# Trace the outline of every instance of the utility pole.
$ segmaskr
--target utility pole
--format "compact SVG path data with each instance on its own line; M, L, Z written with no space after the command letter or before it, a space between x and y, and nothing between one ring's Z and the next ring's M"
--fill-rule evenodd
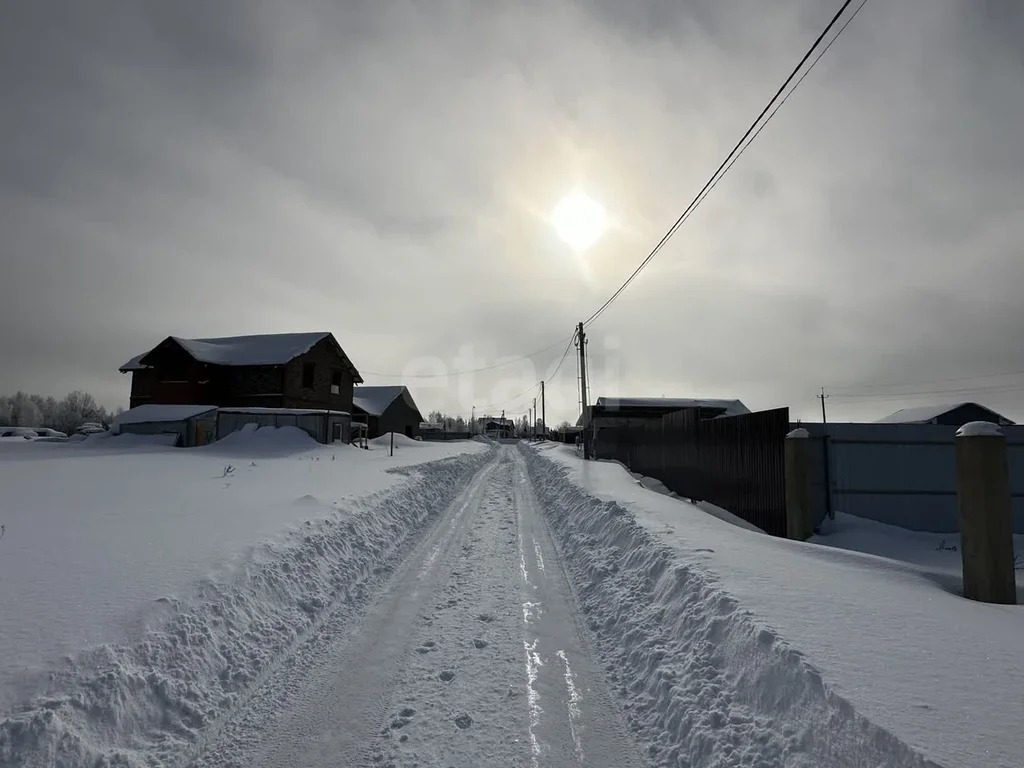
M580 373L580 391L581 413L585 413L585 410L588 404L587 399L586 358L586 353L585 349L586 343L586 336L583 329L584 327L581 321L577 328L577 342L579 349Z
M546 438L547 431L546 428L546 415L545 392L545 382L541 380L541 413L542 433L542 437Z
M825 393L824 387L821 387L820 395L817 396L821 403L823 424L822 437L822 447L825 493L825 510L828 518L834 519L834 513L832 505L831 470L831 465L825 401L830 396Z
M586 419L587 397L586 362L586 337L584 331L584 323L580 322L577 328L577 343L579 347L580 382L581 420L581 424L583 427L582 437L583 445L583 459L590 459L590 452Z
M537 433L537 414L536 405L537 401L536 396L533 400L533 410L531 423L532 425L532 435L535 440Z

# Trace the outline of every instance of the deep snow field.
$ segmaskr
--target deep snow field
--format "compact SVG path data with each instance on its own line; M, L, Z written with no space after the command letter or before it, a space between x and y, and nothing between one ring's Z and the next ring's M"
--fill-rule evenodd
M423 443L400 438L372 441L370 450L317 444L295 428L244 430L210 447L176 450L144 437L93 438L77 444L11 443L0 450L0 766L225 766L290 764L307 751L319 767L364 747L395 766L500 764L544 766L645 764L670 767L1022 768L1024 756L1024 606L993 606L960 597L958 542L839 514L809 543L773 539L709 505L695 506L613 462L581 462L571 447L552 444L500 446L483 442ZM358 745L340 722L376 729L377 717L393 719L382 735Z
M708 735L731 725L730 712L756 734L763 717L772 719L771 734L786 731L819 757L813 765L919 765L900 745L941 766L1021 768L1024 759L1024 606L989 605L962 599L956 567L958 552L932 551L942 539L840 515L831 533L806 543L772 538L719 519L687 502L648 488L616 462L581 462L571 447L548 443L539 448L530 464L532 480L579 588L583 605L608 665L627 687L634 726L669 745L689 745L690 758L709 744ZM868 732L879 747L877 763L829 751ZM851 551L861 546L878 555ZM791 764L780 758L764 765ZM946 535L945 546L960 544Z
M398 438L394 457L380 440L367 451L345 445L321 446L295 428L264 428L236 433L213 445L190 449L168 448L156 439L130 435L94 438L78 443L14 443L0 445L0 524L4 524L0 555L0 716L47 686L62 687L52 672L75 678L89 665L81 651L108 655L112 644L153 643L143 629L160 625L209 593L258 574L261 563L287 561L278 555L303 543L302 537L325 523L360 514L361 504L409 481L413 466L446 458L484 456L488 446L478 442L420 443ZM263 585L279 593L288 584Z

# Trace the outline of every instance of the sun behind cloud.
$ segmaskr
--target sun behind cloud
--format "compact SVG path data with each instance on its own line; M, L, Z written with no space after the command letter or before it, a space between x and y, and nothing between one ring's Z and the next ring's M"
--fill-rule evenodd
M577 252L585 251L597 242L607 229L607 215L603 205L577 189L561 199L552 212L551 222L556 232L563 241Z

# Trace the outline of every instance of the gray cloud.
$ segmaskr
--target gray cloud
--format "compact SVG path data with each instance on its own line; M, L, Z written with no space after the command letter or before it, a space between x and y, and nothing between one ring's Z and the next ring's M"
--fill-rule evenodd
M686 205L835 9L820 0L795 0L763 6L737 2L555 3L111 3L23 3L8 9L0 34L0 296L0 391L22 388L53 395L84 386L110 405L126 402L128 383L116 366L165 336L331 329L361 369L387 373L420 370L471 347L486 365L557 342L609 295ZM740 396L754 406L790 405L798 416L813 416L820 383L850 396L879 381L921 383L898 392L944 388L927 382L972 374L1024 370L1019 286L1024 284L1024 225L1018 221L1024 169L1018 129L1024 116L1024 14L1013 0L909 0L868 6L768 128L651 266L591 330L593 393ZM545 219L558 197L577 185L608 205L616 226L583 260L565 251ZM481 374L461 389L411 380L424 408L461 409L509 394L558 361L560 348L538 355L534 369L521 365ZM574 365L569 359L552 390L551 420L574 417ZM836 417L877 417L905 403L837 397ZM978 398L1024 420L1024 391L988 391ZM1023 377L978 380L978 387L1020 383Z

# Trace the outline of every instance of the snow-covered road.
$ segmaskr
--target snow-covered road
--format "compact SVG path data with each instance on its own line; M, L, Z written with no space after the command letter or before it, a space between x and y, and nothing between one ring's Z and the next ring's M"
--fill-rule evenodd
M357 766L361 765L514 766L638 766L647 765L606 688L605 678L582 632L570 586L537 504L520 451L504 445L476 475L358 616L343 607L331 613L200 743L188 764L196 766Z

